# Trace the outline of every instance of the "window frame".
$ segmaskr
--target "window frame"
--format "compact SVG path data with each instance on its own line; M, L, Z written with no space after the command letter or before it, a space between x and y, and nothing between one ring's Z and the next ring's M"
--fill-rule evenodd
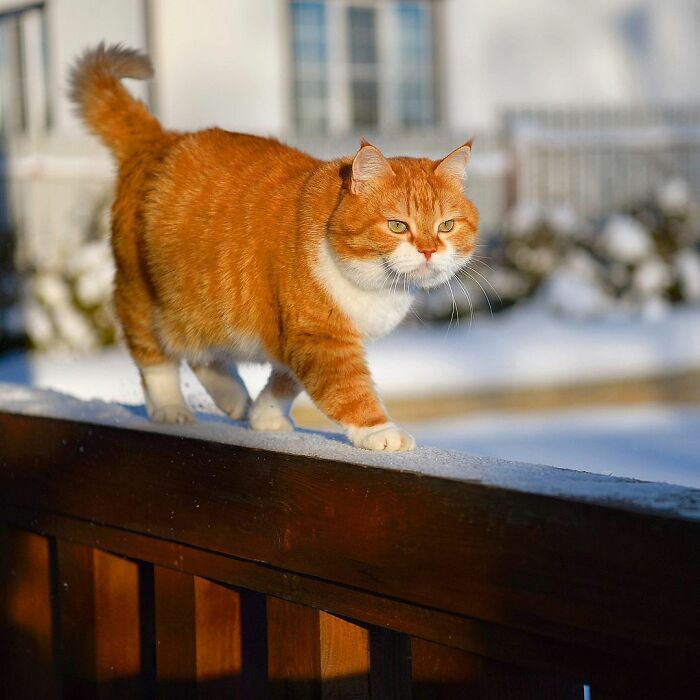
M324 135L339 135L352 133L361 129L368 131L409 131L421 128L435 129L439 126L442 112L440 103L442 92L439 82L442 54L437 38L441 21L440 4L434 0L412 0L424 9L428 17L427 35L429 43L430 66L426 66L428 97L432 117L423 125L404 125L401 111L400 96L400 82L401 68L399 52L391 50L390 43L380 38L396 36L398 32L397 0L321 0L325 6L325 24L327 50L325 61L327 91ZM353 122L351 88L351 67L349 56L348 12L349 8L366 8L374 10L377 41L377 63L378 119L376 127L357 127ZM296 73L296 57L294 47L294 21L291 0L286 3L288 14L288 36L292 83L290 91L290 110L292 131L308 135L314 130L305 128L299 123L297 105L298 96L294 84Z

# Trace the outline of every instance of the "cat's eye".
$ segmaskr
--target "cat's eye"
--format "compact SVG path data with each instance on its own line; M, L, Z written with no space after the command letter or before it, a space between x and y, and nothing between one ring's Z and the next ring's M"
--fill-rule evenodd
M439 224L438 229L439 232L450 232L454 227L454 219L450 219Z
M397 220L389 220L387 223L390 231L397 234L406 232L408 228L407 223Z

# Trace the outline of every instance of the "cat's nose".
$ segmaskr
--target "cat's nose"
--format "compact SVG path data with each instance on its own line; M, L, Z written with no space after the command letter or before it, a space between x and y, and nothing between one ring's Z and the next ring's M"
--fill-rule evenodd
M430 261L431 256L436 252L437 252L437 248L426 248L422 249L419 249L419 252L423 254L425 256L426 260L426 261Z

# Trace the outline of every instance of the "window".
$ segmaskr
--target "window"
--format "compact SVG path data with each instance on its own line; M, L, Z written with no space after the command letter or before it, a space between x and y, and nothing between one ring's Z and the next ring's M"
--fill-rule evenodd
M429 125L435 122L434 99L433 16L432 3L428 0L383 0L375 3L370 0L292 0L291 5L293 40L295 121L298 129L308 132L342 132L354 129L372 129L409 128Z
M43 132L49 124L45 7L43 3L27 3L18 9L0 12L0 135L6 138L20 134Z

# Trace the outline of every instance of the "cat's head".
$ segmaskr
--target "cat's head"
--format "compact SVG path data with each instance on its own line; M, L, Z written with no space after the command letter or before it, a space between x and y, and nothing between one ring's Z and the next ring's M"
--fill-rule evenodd
M345 175L345 184L340 201L329 223L329 237L336 258L346 275L360 287L373 289L403 287L404 281L423 288L430 288L444 283L466 263L474 250L479 218L477 209L463 193L463 180L471 152L471 142L466 143L440 161L411 158L386 158L375 146L363 141Z

